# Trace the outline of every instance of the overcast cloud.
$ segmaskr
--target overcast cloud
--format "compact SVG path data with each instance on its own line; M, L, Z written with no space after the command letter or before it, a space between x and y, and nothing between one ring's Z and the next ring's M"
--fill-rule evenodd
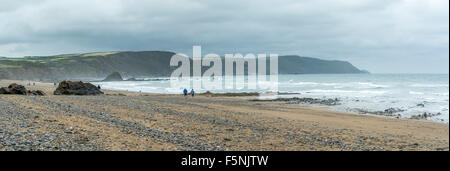
M276 0L129 0L0 0L0 56L16 57L34 55L50 55L71 53L109 51L165 50L191 54L192 46L202 45L204 53L277 53L281 55L296 55L318 57L324 59L348 60L360 68L374 72L395 73L449 73L449 0Z

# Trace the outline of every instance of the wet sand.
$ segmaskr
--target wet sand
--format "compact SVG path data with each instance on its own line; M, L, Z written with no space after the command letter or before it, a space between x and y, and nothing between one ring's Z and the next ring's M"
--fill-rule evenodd
M152 151L205 150L237 150L241 151L256 150L277 150L310 151L323 150L344 151L423 150L449 150L449 125L437 122L350 114L332 111L325 108L314 108L280 102L251 102L249 97L220 97L198 96L193 98L174 95L165 95L110 91L105 91L105 95L97 96L52 96L54 88L53 83L36 83L36 86L26 86L28 82L1 80L0 86L6 86L13 82L25 85L28 90L44 90L48 96L34 96L0 95L0 150L126 150Z

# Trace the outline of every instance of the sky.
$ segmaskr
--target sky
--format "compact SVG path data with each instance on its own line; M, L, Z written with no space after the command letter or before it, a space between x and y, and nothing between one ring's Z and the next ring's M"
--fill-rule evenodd
M192 46L202 46L203 54L214 53L221 55L229 53L258 53L307 56L330 60L346 60L358 67L374 73L449 73L449 0L443 0L65 0L0 0L0 56L14 57L112 51L164 50L192 55Z

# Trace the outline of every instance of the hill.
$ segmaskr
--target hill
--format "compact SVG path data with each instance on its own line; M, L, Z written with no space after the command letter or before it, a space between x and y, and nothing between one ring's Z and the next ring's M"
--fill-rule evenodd
M346 61L328 60L323 60L315 58L308 57L290 56L282 56L279 60L279 73L282 74L337 74L360 73L367 73L359 69L354 66L350 63Z
M63 55L16 58L0 58L0 79L38 80L48 81L53 80L77 79L82 80L104 79L105 77L114 72L119 72L124 78L139 77L160 77L169 76L176 67L169 67L170 58L176 53L171 52L157 51L141 51L139 52L113 52ZM346 61L330 61L307 57L291 56L280 56L279 61L279 74L333 74L356 73L365 73Z

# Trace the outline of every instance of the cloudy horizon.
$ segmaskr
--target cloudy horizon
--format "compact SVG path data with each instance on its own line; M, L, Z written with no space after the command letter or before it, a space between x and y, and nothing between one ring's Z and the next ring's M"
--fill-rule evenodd
M55 55L60 54L114 51L160 50L191 54L192 46L201 45L204 53L276 53L282 55L296 55L314 57L330 60L346 60L358 67L376 73L449 73L449 0L283 0L279 1L259 0L240 1L236 0L219 1L201 0L50 0L0 0L0 56L14 57Z

